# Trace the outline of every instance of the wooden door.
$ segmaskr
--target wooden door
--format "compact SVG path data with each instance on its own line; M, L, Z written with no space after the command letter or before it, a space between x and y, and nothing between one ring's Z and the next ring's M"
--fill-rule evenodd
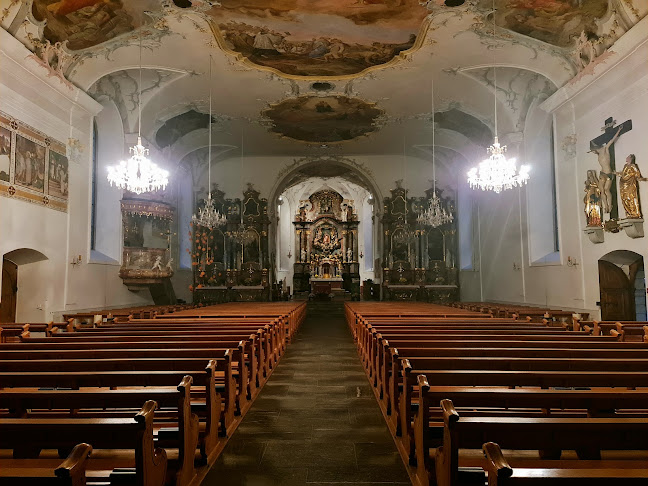
M598 263L599 268L600 302L602 320L635 320L634 286L621 268L614 264L609 262L600 260Z
M17 265L10 261L5 259L3 261L1 285L0 316L0 323L4 322L6 323L15 322L16 314L17 280Z

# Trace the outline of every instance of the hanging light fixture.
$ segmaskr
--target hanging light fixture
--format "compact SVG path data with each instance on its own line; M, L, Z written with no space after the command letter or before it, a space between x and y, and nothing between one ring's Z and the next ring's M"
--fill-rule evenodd
M468 173L468 182L471 188L494 191L496 193L519 186L525 185L529 179L529 166L525 165L521 166L518 172L515 158L507 159L505 155L507 147L500 145L498 138L497 93L497 74L495 62L495 49L493 55L494 99L494 113L495 117L494 126L495 130L494 143L487 150L489 157L481 162L477 167L473 167ZM495 15L496 11L495 6L495 1L493 0L493 36L495 36Z
M161 169L153 162L148 158L149 150L142 145L141 134L141 105L142 83L142 34L140 29L139 46L139 85L138 108L139 117L138 122L138 135L137 144L130 148L131 157L127 160L121 161L118 165L107 167L108 174L107 176L111 186L116 185L118 188L127 190L136 194L155 191L163 189L167 186L169 173L165 170Z
M221 226L227 223L227 218L216 209L215 202L211 196L211 160L212 138L212 57L210 53L209 60L209 107L208 136L208 195L204 206L198 209L198 217L195 213L192 218L192 224L210 229Z
M438 196L436 192L436 170L435 166L436 162L435 153L435 131L436 133L435 118L434 89L433 79L432 82L432 125L433 129L432 138L433 184L433 191L432 196L428 202L428 207L417 216L417 223L435 228L442 225L453 222L453 216L451 212L447 211L442 201Z

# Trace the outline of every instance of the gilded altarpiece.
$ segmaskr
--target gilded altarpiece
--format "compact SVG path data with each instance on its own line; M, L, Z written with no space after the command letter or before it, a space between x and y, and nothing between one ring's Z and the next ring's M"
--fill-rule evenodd
M391 196L384 199L383 224L383 276L382 280L384 300L400 300L423 301L443 304L452 302L458 298L458 272L456 262L457 248L456 227L455 223L448 223L435 228L418 223L418 217L427 207L433 192L431 188L427 191L425 197L415 198L408 197L408 191L397 181L397 187L391 190ZM437 188L437 193L452 212L453 204L449 198L443 198Z
M359 296L358 229L358 221L353 200L344 199L342 195L332 190L324 190L312 194L309 199L300 201L299 208L294 220L296 257L293 282L295 292L326 296L341 300Z
M222 226L211 229L199 226L192 226L193 249L192 254L194 302L266 301L270 300L270 285L268 239L269 220L267 214L267 200L260 197L260 193L249 184L241 199L226 199L223 192L216 189L212 191L212 198L218 211L226 216L227 222ZM204 200L200 200L196 207L204 206Z

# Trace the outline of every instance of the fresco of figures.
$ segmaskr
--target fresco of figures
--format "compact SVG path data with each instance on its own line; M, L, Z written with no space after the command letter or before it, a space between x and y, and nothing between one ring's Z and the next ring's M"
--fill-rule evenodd
M160 11L160 4L154 0L125 1L121 0L33 0L32 13L36 21L47 21L44 32L45 38L52 43L68 41L67 47L71 50L80 50L100 44L127 32L131 32L147 18L142 12L147 11Z
M11 161L11 131L3 127L0 127L0 181L10 182L9 181Z
M497 0L496 6L497 10L496 23L500 26L516 32L556 46L565 47L572 45L581 32L596 32L596 26L595 21L602 18L607 13L608 0ZM487 9L492 9L492 0L481 0L480 7Z
M358 74L371 67L388 63L402 52L413 48L429 11L416 0L363 0L343 2L336 0L221 0L221 7L213 8L209 13L219 26L223 47L242 55L255 64L271 68L288 75L326 77Z
M46 147L40 145L20 135L16 135L16 153L15 182L23 186L39 192L44 192L45 170L45 161Z
M375 130L374 124L377 118L384 112L371 104L359 99L340 96L304 96L285 100L264 111L262 115L272 120L273 124L271 131L293 139L308 142L339 142L353 139L367 134Z
M68 160L66 156L50 150L50 158L48 170L48 194L55 197L64 198L68 198Z

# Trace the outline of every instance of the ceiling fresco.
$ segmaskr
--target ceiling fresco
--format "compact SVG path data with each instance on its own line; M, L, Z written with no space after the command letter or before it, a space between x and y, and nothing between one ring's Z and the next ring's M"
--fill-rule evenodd
M92 47L105 42L125 33L130 32L142 25L145 11L149 12L161 10L159 2L155 0L124 1L120 0L34 0L32 6L32 14L37 21L46 21L44 32L44 37L52 43L68 41L67 48L74 51Z
M370 68L388 63L401 53L416 47L418 35L425 36L425 18L430 11L417 0L300 0L221 0L221 5L210 10L209 14L215 23L221 45L224 49L238 54L253 64L274 70L284 75L318 77L357 75Z
M262 112L262 115L272 121L271 131L296 140L308 142L338 142L347 141L368 134L376 129L374 124L378 117L383 116L383 111L375 107L375 105L356 98L350 98L343 96L304 96L285 100Z
M560 47L567 47L573 45L575 39L582 31L593 32L597 30L595 21L604 17L607 12L608 0L496 0L496 23L500 26L529 37ZM492 9L492 0L481 0L480 7L487 9Z

